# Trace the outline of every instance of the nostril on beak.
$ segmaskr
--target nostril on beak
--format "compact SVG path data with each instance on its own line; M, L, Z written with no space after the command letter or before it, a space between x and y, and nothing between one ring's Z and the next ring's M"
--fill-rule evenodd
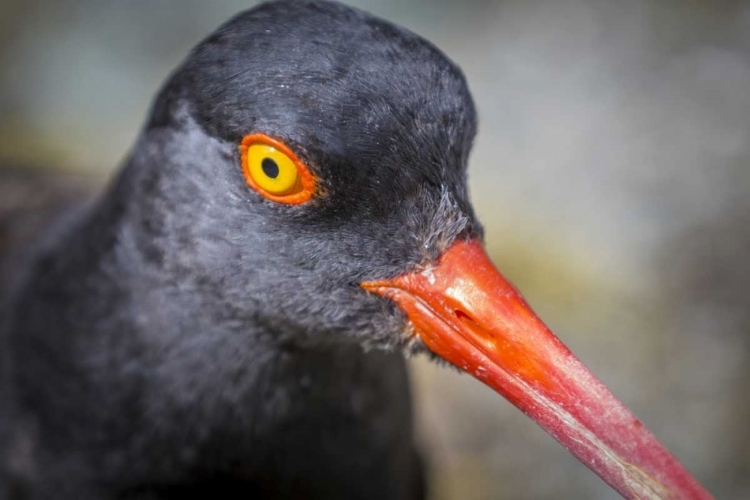
M455 309L454 312L455 316L460 320L464 322L466 322L475 323L475 322L471 316L470 316L465 312L459 309Z

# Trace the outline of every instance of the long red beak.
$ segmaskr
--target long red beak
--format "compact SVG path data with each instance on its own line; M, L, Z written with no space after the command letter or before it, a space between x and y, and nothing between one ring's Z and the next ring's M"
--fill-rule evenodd
M459 241L444 253L435 266L389 280L363 283L363 288L392 299L407 315L421 339L430 350L483 382L505 397L535 421L624 497L630 499L708 499L713 498L645 427L570 351L539 319L512 285L496 270L478 241Z

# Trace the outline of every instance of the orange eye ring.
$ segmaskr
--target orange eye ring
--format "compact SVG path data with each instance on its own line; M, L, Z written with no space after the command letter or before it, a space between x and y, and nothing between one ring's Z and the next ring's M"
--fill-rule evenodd
M242 168L247 184L265 198L271 201L288 204L301 204L310 200L315 192L316 180L304 164L289 147L279 140L260 133L254 133L244 137L240 144L241 162ZM267 168L270 164L272 171Z

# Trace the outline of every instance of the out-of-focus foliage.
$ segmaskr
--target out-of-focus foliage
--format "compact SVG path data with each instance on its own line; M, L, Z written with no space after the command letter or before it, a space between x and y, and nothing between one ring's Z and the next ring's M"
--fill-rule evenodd
M750 498L750 202L750 2L655 0L600 2L594 0L502 1L360 0L352 3L406 26L434 41L465 69L482 121L469 172L474 199L487 231L487 244L498 265L522 289L539 313L578 354L720 498ZM189 48L221 22L253 2L191 0L107 2L73 0L0 0L0 163L51 167L109 175L130 146L158 85ZM417 359L413 364L421 438L430 460L433 499L535 498L617 498L614 493L512 407L472 379Z

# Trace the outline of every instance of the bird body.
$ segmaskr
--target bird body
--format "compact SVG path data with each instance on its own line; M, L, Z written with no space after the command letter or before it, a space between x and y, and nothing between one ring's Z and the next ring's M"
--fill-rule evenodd
M408 378L400 351L440 356L479 378L518 405L619 491L653 499L673 490L706 499L702 488L540 322L517 293L492 266L481 247L482 230L467 197L466 166L476 127L476 112L462 72L442 52L420 37L361 11L330 2L282 1L264 4L235 17L198 45L164 85L133 149L116 178L101 195L59 215L35 243L20 248L18 260L4 262L15 277L6 284L0 339L2 343L0 495L20 499L241 498L416 499L424 496L422 466L414 445Z

